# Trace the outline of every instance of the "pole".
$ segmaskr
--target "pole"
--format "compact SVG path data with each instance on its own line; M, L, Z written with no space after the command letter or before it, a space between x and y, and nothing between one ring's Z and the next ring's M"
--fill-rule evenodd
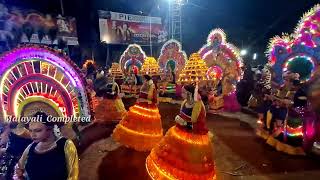
M107 43L107 52L106 65L107 66L110 58L109 45Z
M149 36L150 50L151 56L153 56L153 52L152 41L152 28L151 21L151 17L149 17Z
M63 0L60 0L60 3L62 16L64 16L64 9Z

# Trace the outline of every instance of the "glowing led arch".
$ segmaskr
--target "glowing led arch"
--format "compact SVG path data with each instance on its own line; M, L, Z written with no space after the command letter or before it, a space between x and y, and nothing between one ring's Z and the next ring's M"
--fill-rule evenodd
M126 65L127 61L131 60L132 65L133 65L137 66L136 62L137 63L143 64L144 62L145 57L146 59L146 55L145 53L142 49L140 45L136 44L130 44L127 48L123 53L120 58L119 63L121 66L121 70L126 70ZM138 67L141 68L141 67L142 66Z
M310 76L312 77L317 68L320 61L320 55L319 51L320 45L320 5L316 5L309 11L303 15L296 28L294 34L284 34L281 36L276 36L273 38L271 38L268 47L267 54L269 61L273 66L273 70L276 75L273 80L278 83L283 83L282 74L286 69L286 68L291 61L297 58L304 58L312 63L312 71ZM306 79L307 82L310 78Z
M168 62L172 62L172 60L175 64L175 68L174 71L176 71L176 77L178 78L181 71L185 65L185 64L187 60L187 56L185 52L182 49L181 43L179 41L172 39L170 39L162 46L160 55L158 59L159 64L163 71L166 71L167 69Z
M85 86L83 79L80 75L80 69L69 59L63 55L51 49L37 46L25 46L13 50L3 55L0 59L0 103L2 116L5 118L7 114L12 115L19 116L17 107L27 99L33 96L41 95L46 98L53 97L66 106L66 115L83 116L88 116L90 115Z

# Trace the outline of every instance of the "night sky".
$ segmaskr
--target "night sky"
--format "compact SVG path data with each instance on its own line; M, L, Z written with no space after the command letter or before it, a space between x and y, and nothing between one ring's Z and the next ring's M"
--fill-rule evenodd
M262 63L266 59L262 55L266 49L267 43L270 38L283 32L291 33L303 14L305 12L316 4L320 2L319 0L189 0L190 3L183 7L183 47L188 55L196 51L206 42L206 38L210 30L218 27L224 29L227 34L228 41L240 48L244 48L248 49L250 54L256 52L261 56L257 56ZM160 16L165 19L168 5L168 0L64 0L65 15L74 16L77 20L78 35L81 46L84 52L87 51L87 55L93 49L101 48L98 41L99 39L98 21L96 12L98 9L137 14L141 11L146 15ZM6 0L7 3L22 7L35 9L45 13L49 13L60 14L60 0ZM105 58L105 53L95 50L100 54L99 58ZM126 47L117 46L112 49L122 50Z

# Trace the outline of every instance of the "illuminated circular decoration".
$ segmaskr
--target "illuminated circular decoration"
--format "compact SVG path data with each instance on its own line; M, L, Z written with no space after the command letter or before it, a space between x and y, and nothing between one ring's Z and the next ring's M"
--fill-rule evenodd
M142 65L142 62L138 60L135 61L131 59L129 60L127 60L124 66L125 71L126 70L130 70L131 68L134 69L135 67L139 69L141 69Z
M0 109L1 115L5 120L8 115L13 115L17 117L27 112L22 112L23 107L28 105L28 103L35 103L35 101L31 101L30 99L36 100L51 107L56 110L59 115L67 116L86 117L90 116L90 111L88 101L86 94L86 85L80 73L80 69L67 57L60 53L54 50L43 46L29 45L17 48L4 54L0 59Z
M174 77L178 78L180 73L184 67L187 60L187 56L185 52L182 49L181 43L176 40L172 39L170 39L162 46L160 55L158 59L159 59L159 64L161 69L167 73L171 72L175 72L176 76Z
M303 81L308 81L313 75L314 70L316 70L320 61L319 45L320 45L320 5L315 5L312 9L305 13L297 25L293 34L284 34L281 36L276 36L270 39L267 52L269 63L273 65L272 69L275 75L272 80L280 85L284 82L282 76L283 70L283 66L289 70L291 69L298 72L302 78ZM298 55L302 57L303 56L308 59L307 61L303 60L291 59ZM300 69L298 65L295 68L295 64L299 64L304 62L306 64L301 64L307 68L303 70L303 68ZM292 61L299 62L297 63L293 63L290 69L288 62Z
M49 115L62 117L65 116L64 113L63 107L58 107L61 106L52 100L46 97L40 96L30 96L32 97L27 97L26 100L21 103L18 108L18 115L23 116L31 116L37 112L38 109L39 111L39 107L37 107L37 103L43 106L48 106L43 108L40 110L43 111L47 114ZM28 107L29 105L29 109Z
M298 73L300 76L300 80L303 81L307 81L312 77L315 67L315 65L311 57L303 56L294 56L287 61L283 70L283 71L287 71L287 70L294 73Z
M223 76L223 70L218 66L213 66L209 68L207 72L207 77L208 79L217 80L221 80Z
M128 66L128 62L130 65L132 65L132 64L141 68L141 67L144 62L144 60L146 57L145 53L142 49L140 45L136 44L130 44L127 48L123 53L120 58L119 63L122 70L127 70ZM129 62L127 61L131 61Z

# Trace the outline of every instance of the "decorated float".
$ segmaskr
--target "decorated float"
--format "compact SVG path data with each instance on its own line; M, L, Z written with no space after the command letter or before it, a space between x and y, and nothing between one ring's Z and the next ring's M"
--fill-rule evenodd
M162 46L161 53L159 57L159 64L163 72L161 80L161 84L160 82L159 87L161 89L160 96L167 97L179 97L181 96L179 92L180 92L181 86L177 85L176 82L177 81L182 70L187 60L187 56L186 54L182 49L182 48L181 44L177 41L173 39L172 39L170 40L169 40Z
M138 44L132 44L128 46L128 47L123 53L121 57L119 62L122 72L124 72L125 76L125 78L124 82L121 86L121 91L127 94L133 95L137 95L139 92L140 86L138 86L138 82L140 77L137 75L139 74L143 64L146 57L145 53L142 49Z
M317 5L304 15L300 21L294 33L290 35L286 34L272 38L270 41L268 52L269 61L274 72L274 76L272 80L274 85L273 89L278 89L273 95L267 96L267 100L272 102L272 104L264 107L264 116L259 118L257 133L260 137L266 139L268 144L274 147L279 151L294 155L303 155L313 148L319 148L318 144L319 140L317 134L319 134L319 122L309 104L310 100L316 113L319 110L316 104L318 96L314 96L317 91L317 80L319 76L319 70L318 65L320 61L320 6ZM310 93L308 98L308 92Z
M210 33L207 39L207 44L202 47L199 51L200 56L206 63L208 70L207 75L213 77L209 84L212 89L216 89L221 88L222 90L221 94L217 94L217 96L223 96L224 102L224 109L230 111L236 111L240 109L235 94L235 89L237 82L241 79L242 73L242 68L241 70L242 63L242 59L240 55L239 51L233 44L227 43L226 39L226 35L222 29L213 29Z
M0 111L1 119L6 121L11 117L18 117L31 116L40 111L55 117L83 117L89 120L91 113L90 105L87 94L87 89L86 84L79 68L67 57L51 48L32 45L28 45L14 49L4 54L0 58Z

